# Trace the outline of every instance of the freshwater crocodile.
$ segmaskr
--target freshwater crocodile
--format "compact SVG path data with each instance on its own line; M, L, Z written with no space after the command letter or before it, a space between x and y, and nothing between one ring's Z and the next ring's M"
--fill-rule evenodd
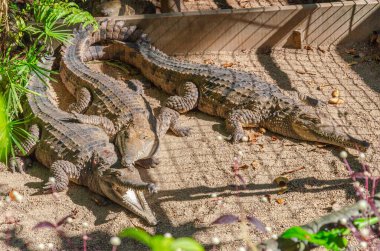
M85 113L87 115L101 115L108 118L113 122L115 129L115 133L111 133L111 138L115 138L115 144L122 156L121 162L123 166L130 167L136 163L136 164L146 167L155 167L158 163L158 159L154 156L158 149L159 144L159 140L156 133L156 122L151 107L138 90L134 90L131 88L139 88L139 84L137 80L132 80L128 81L130 88L125 87L125 83L109 76L91 69L83 62L96 59L110 59L117 57L114 50L101 54L88 54L89 47L94 43L120 36L128 36L135 30L132 28L127 28L117 33L107 30L105 26L100 26L99 30L93 33L83 29L79 30L66 48L63 49L63 54L61 62L60 73L63 82L69 91L75 96L77 101L69 107L69 111L74 113L79 121L96 125L104 124L96 117L84 117L79 113ZM86 55L92 55L88 59Z
M144 32L134 26L129 26L123 21L105 20L100 24L103 29L113 34L111 40L114 44L112 50L117 51L118 59L139 69L144 76L154 84L168 93L174 95L167 99L157 118L157 133L161 138L169 128L178 136L185 136L190 134L189 128L179 126L178 122L179 114L197 108L201 111L209 114L225 118L227 130L232 134L233 143L243 140L245 135L243 127L262 127L274 132L294 139L325 143L343 147L356 148L364 152L371 145L366 141L357 139L340 131L329 122L325 123L320 119L316 110L302 104L302 100L293 98L287 93L275 85L270 84L262 80L255 74L237 70L223 68L211 65L204 65L181 61L165 54L152 45ZM97 35L92 39L98 41ZM104 32L101 38L106 38ZM86 32L91 35L91 30Z
M110 143L107 133L102 129L96 126L80 123L66 122L76 117L72 114L62 111L57 106L48 87L44 82L48 81L47 77L40 78L35 75L30 78L28 88L39 95L28 94L27 108L34 116L30 131L34 137L22 143L28 156L34 152L37 160L45 166L50 167L54 180L49 180L44 188L50 191L59 192L67 188L69 181L86 186L92 191L101 194L144 219L150 224L156 225L157 221L144 197L143 189L153 193L156 189L154 184L143 182L137 170L128 168L119 169L120 165L114 145ZM52 69L53 58L40 65L47 69Z

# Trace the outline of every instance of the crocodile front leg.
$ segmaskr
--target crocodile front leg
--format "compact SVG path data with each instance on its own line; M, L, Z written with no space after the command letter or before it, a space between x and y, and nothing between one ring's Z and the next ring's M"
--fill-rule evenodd
M144 168L154 168L158 166L160 162L158 158L156 157L150 157L152 158L142 159L141 159L135 162L135 164Z
M242 140L245 135L245 133L243 129L243 125L245 127L253 127L257 126L260 121L260 117L258 115L247 109L240 109L238 110L234 110L230 113L226 119L226 127L229 132L232 133L232 143L236 143Z
M82 113L89 107L91 100L91 94L89 90L85 88L80 88L75 91L75 94L76 102L70 105L68 109L68 111L73 112Z
M44 187L44 190L49 190L53 192L60 192L66 189L69 183L70 179L78 180L80 175L79 170L74 164L68 161L64 160L56 160L51 166L51 171L55 180L51 180L46 183Z
M158 129L157 131L159 136L163 136L170 127L174 134L181 137L190 135L190 128L178 126L177 122L179 117L179 113L184 113L195 108L197 105L199 94L198 90L195 84L191 82L186 82L178 86L176 90L178 95L169 97L166 101L164 107L161 111L157 118L158 124Z
M25 151L21 151L18 147L15 152L15 154L19 157L14 157L10 158L9 162L9 166L13 173L17 170L18 172L23 173L25 172L26 167L30 165L32 161L28 158L23 158L23 156L27 156L31 155L34 151L40 136L40 128L35 124L34 124L30 126L29 130L28 130L31 136L27 138L20 144L22 148Z
M108 135L113 136L115 135L116 131L115 127L112 121L107 118L102 116L90 115L86 115L80 114L76 112L73 112L73 113L78 121L78 122L92 125L97 126L103 129Z
M44 187L45 190L49 190L53 192L60 192L66 189L67 189L69 182L70 178L75 179L73 180L78 180L80 175L79 170L74 164L68 161L63 160L59 160L57 161L56 161L52 164L51 169L53 176L55 180L51 180L46 183Z
M288 93L290 93L297 97L298 99L307 105L314 107L322 107L326 105L326 102L320 100L309 96L298 92L296 91L288 91Z

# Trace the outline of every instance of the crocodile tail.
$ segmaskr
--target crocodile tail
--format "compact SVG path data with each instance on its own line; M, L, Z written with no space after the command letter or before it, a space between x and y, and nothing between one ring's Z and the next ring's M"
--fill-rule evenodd
M147 34L144 33L143 30L139 29L134 25L130 25L127 21L123 20L118 20L106 19L99 22L99 30L93 33L93 39L94 37L93 44L102 40L117 40L127 42L136 42L142 39L147 42L148 42Z

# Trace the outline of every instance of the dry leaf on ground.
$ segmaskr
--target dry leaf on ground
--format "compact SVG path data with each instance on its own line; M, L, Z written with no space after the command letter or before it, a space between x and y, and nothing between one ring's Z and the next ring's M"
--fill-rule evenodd
M323 49L319 46L316 48L323 53L325 53L325 50Z
M334 89L331 95L333 96L331 97L339 97L340 95L340 94L339 90L335 89Z
M306 45L305 44L304 49L309 50L313 50L311 46L310 45Z
M289 179L287 177L283 176L280 176L274 179L274 184L275 182L278 186L282 187L286 186L289 182Z
M258 168L259 166L259 162L255 160L251 163L251 165L254 170Z
M328 102L330 104L335 104L333 105L342 104L344 103L344 100L340 98L336 97L331 98Z
M350 49L346 49L346 53L348 54L355 55L356 53L356 49L352 48Z
M234 66L233 65L233 64L231 61L230 63L226 63L222 64L222 67L226 68Z
M284 204L285 200L281 198L277 198L279 199L276 199L276 202L279 204Z

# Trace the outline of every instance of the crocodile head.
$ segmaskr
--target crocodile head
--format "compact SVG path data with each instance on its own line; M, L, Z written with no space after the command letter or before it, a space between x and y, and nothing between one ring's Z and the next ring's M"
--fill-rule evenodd
M120 152L121 156L121 163L123 167L130 167L134 165L135 161L152 157L157 151L159 146L159 142L157 137L154 131L148 127L144 127L139 123L134 123L126 127L118 132L116 136L115 143Z
M368 142L361 140L355 138L351 136L344 133L336 127L329 125L323 124L317 116L312 113L309 114L301 113L291 119L291 123L292 131L296 134L296 138L304 140L319 142L338 146L343 147L347 147L357 149L363 152L367 150L370 145Z
M150 183L146 183L142 181L138 171L136 168L126 168L118 169L109 167L109 163L103 158L99 158L92 163L95 171L91 177L91 181L89 185L90 189L104 196L145 220L151 225L156 225L157 221L155 216L151 210L144 196L143 190L147 190L150 192L155 192L155 185Z
M99 181L99 187L102 193L108 198L140 217L147 221L151 225L156 225L157 221L155 216L151 210L144 196L142 188L137 188L130 184L134 184L142 182L139 174L137 170L132 170L129 168L118 169L110 168L102 171ZM149 183L146 188L150 190L154 185Z

